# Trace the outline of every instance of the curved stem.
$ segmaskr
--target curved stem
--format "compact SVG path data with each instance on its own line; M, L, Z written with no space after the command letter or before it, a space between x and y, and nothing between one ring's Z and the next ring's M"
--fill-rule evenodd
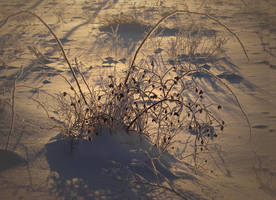
M13 14L9 16L0 24L0 28L2 28L2 26L4 26L9 19L9 18L14 17L18 15L26 13L35 17L46 27L55 39L58 45L59 46L63 56L71 71L74 79L75 79L76 82L80 93L86 105L89 107L88 103L87 102L83 92L81 88L78 80L70 62L69 63L69 59L67 57L62 44L58 37L56 35L46 22L37 15L29 11L20 11L20 12Z
M243 44L239 38L236 33L235 33L224 24L222 23L217 19L207 14L203 13L196 12L185 10L176 10L166 15L157 22L152 29L148 32L143 40L136 50L133 58L130 65L126 78L124 82L125 86L127 84L129 77L134 67L134 64L138 54L142 47L146 41L159 26L164 20L178 13L185 13L199 15L204 16L214 21L218 24L223 27L236 38L240 45L247 59L249 60L249 58L245 48Z

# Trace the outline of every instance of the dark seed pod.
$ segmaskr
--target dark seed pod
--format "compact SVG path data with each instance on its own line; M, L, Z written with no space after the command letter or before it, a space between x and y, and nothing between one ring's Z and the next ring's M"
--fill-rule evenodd
M67 94L66 92L63 92L63 93L64 98Z
M136 84L137 81L132 77L132 81Z
M222 109L222 106L220 105L219 104L217 108L219 109Z
M181 77L177 76L173 78L176 80L177 82L180 78Z
M224 126L221 126L220 129L222 132L224 128Z
M101 98L101 96L98 96L98 100L102 99Z
M202 95L203 93L203 91L201 89L199 92L199 95Z
M75 89L71 86L70 89L73 90Z
M115 86L113 84L109 84L109 86L107 87L113 88Z

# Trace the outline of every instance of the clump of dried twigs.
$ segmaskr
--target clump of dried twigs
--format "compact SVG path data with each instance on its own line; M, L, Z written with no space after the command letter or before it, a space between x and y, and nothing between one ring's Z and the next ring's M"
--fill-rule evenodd
M206 149L209 141L217 137L224 128L225 122L213 113L213 107L219 110L223 107L215 102L209 102L205 97L205 93L204 88L199 88L195 82L191 81L191 78L195 72L204 73L231 92L245 117L250 128L249 121L236 96L228 85L223 82L212 73L204 68L186 68L165 63L162 67L155 60L142 59L138 62L136 61L139 53L145 43L164 20L178 13L185 13L203 16L215 22L224 28L234 36L240 44L247 58L248 58L245 48L238 36L227 27L215 18L203 13L193 12L185 10L171 12L159 20L147 34L140 44L135 52L125 77L117 78L111 75L102 81L100 88L89 86L79 67L77 60L75 60L75 65L79 75L73 70L72 65L66 55L61 42L51 28L37 15L28 11L20 12L12 16L26 13L35 17L48 29L57 42L64 58L68 66L71 71L77 87L73 86L64 76L62 76L68 84L71 90L70 92L63 92L59 94L57 98L59 105L58 112L64 123L63 130L63 135L74 140L82 139L92 141L94 137L100 135L103 131L108 130L112 133L112 130L124 130L130 134L142 134L148 136L153 145L157 147L159 156L173 146L175 137L181 134L187 134L194 135L194 154L196 159L197 153ZM0 26L0 29L7 21L9 16Z

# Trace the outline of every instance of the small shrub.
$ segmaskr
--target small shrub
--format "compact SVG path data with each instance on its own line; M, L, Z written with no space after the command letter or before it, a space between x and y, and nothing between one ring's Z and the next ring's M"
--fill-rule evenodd
M167 150L172 149L176 137L182 134L187 134L194 137L193 153L195 162L199 152L207 150L209 141L214 139L224 130L225 122L215 114L214 109L221 110L222 106L208 100L205 93L204 88L199 88L193 76L196 73L203 73L210 77L231 92L244 115L250 128L250 123L237 98L228 85L227 85L209 71L202 67L196 67L192 65L187 66L182 64L174 65L163 62L157 62L149 56L145 56L137 62L139 52L148 39L164 20L178 13L188 13L207 17L222 26L236 38L240 44L246 56L247 56L245 49L238 36L227 27L216 19L205 14L195 12L183 11L175 11L164 16L148 33L137 48L131 61L128 69L124 77L115 77L111 75L102 80L101 85L97 87L90 87L82 73L76 60L75 65L77 72L73 69L72 65L66 55L61 42L49 26L38 16L28 11L23 11L15 15L26 13L35 17L47 27L57 42L72 74L76 84L76 88L63 76L62 76L69 85L70 91L64 91L57 96L58 108L56 111L63 122L63 136L72 140L87 140L91 141L104 131L124 130L129 134L142 134L147 136L158 151L157 157ZM186 54L191 58L198 53L197 45L194 40L187 49ZM210 47L205 55L211 57L224 42L224 40L217 40L218 46ZM154 52L156 57L161 55L162 48ZM9 17L0 25L1 28ZM191 63L191 59L186 62ZM186 40L185 44L190 43Z

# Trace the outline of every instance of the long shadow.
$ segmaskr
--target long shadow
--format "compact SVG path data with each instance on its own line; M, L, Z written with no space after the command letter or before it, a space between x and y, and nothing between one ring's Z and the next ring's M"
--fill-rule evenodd
M52 174L49 178L51 184L51 192L59 197L67 199L71 199L75 197L87 199L148 199L159 198L157 194L151 192L159 188L146 183L162 182L166 179L171 182L180 178L196 181L196 178L188 174L183 173L179 178L171 172L170 168L176 161L170 154L166 153L163 155L159 162L153 161L159 175L155 175L151 161L144 151L128 145L118 145L113 139L104 138L105 145L102 143L92 143L84 141L77 144L73 150L71 145L66 140L59 140L49 143L45 147L46 151L46 155ZM184 190L180 192L189 199L196 200L203 199L202 197L190 191ZM173 195L172 199L180 198L174 194L169 192L169 195Z
M110 0L105 0L107 1L104 1L97 11L85 22L82 23L76 26L69 31L64 35L62 39L65 40L69 38L73 33L81 27L91 23L93 23L94 19L98 16L99 12L104 8L109 1Z
M40 5L44 0L38 0L37 2L32 5L32 6L27 9L27 10L31 10L34 9Z

